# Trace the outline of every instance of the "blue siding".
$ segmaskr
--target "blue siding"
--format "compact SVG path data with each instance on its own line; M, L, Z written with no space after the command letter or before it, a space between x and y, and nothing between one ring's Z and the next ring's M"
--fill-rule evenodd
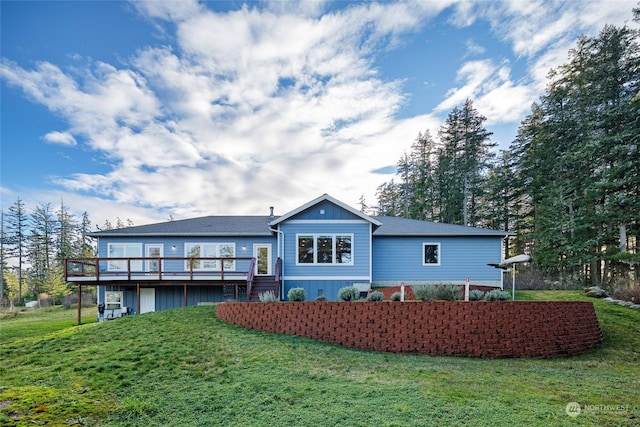
M281 230L285 233L284 264L285 276L323 277L330 276L370 276L370 223L361 223L338 223L334 224L328 223L285 223L281 225ZM330 264L326 265L297 265L297 234L313 234L311 233L353 234L352 251L353 265Z
M299 213L290 219L301 220L361 220L363 219L346 210L328 201L323 201ZM324 214L320 213L324 210Z
M179 308L184 306L184 288L180 285L175 286L159 286L155 287L155 310L158 311L175 308ZM212 286L193 286L189 285L187 289L187 306L194 306L201 302L224 302L223 289L222 285ZM137 307L137 291L135 287L111 286L98 286L98 300L103 303L105 299L105 291L122 291L124 306L131 308L134 313Z
M105 258L109 256L108 249L108 243L138 243L142 244L142 257L146 256L145 244L163 244L164 257L185 257L185 243L235 243L235 257L253 257L253 245L257 243L266 243L272 245L272 269L274 266L277 255L276 248L277 241L275 236L271 238L264 237L166 237L103 237L98 239L98 257ZM184 271L185 264L184 261L167 261L163 268L166 271ZM249 261L242 261L237 263L236 270L241 271L248 269ZM106 262L102 262L100 268L103 272L107 267ZM244 251L243 246L247 248Z
M498 237L374 237L373 244L373 281L458 281L463 282L468 276L472 281L501 281L501 270L488 266L487 263L499 262L502 245L502 239ZM423 266L423 246L424 242L440 243L440 266Z
M303 287L307 294L306 301L313 301L320 293L322 290L322 294L326 296L328 300L338 300L338 290L344 287L351 286L356 282L345 280L308 280L302 281L293 280L285 282L285 287L283 297L286 301L288 291L292 288Z

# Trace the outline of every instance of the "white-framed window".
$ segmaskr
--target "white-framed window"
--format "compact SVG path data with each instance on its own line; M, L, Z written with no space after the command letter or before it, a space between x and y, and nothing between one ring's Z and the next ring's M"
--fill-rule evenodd
M105 310L115 310L120 311L123 305L123 291L105 291Z
M440 243L436 242L423 242L423 266L439 266L441 261L441 248Z
M195 242L193 243L185 243L185 257L194 258L235 258L235 243L201 243ZM204 271L221 271L220 260L203 260L195 259L185 261L185 271L190 269ZM231 260L228 261L224 260L224 267L225 271L235 271L235 261Z
M296 235L297 245L297 252L296 259L298 265L353 265L352 253L353 247L353 234L342 234L318 233L316 234L300 234Z
M108 258L142 258L142 243L108 243ZM108 263L108 271L127 271L127 260L110 260ZM134 260L130 262L130 268L132 272L138 271L142 271L142 260Z

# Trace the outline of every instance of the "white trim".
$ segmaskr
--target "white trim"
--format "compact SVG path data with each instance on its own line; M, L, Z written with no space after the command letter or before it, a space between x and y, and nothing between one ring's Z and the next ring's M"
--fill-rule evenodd
M160 249L158 258L164 258L164 243L150 243L145 245L144 252L146 258L154 258L150 255L149 250L155 247L159 247ZM151 266L153 262L159 262L152 260L145 260L145 272L158 272L158 269L152 270Z
M439 242L423 242L422 245L422 251L421 255L422 259L422 265L428 267L434 267L441 266L441 259L442 255L441 250L441 243ZM425 254L424 252L427 245L432 246L434 245L437 246L437 263L426 263L424 258Z
M273 266L272 255L272 243L253 243L253 255L256 259L255 270L254 274L258 276L265 276L263 275L269 276L273 274L273 269L272 264ZM267 261L267 273L262 275L258 273L258 257L257 248L267 248L268 253L266 263Z
M324 201L328 201L364 220L379 226L383 224L375 219L355 209L332 197L327 194L323 194L323 195L309 202L270 222L268 226L273 226L285 221L303 211Z
M126 246L137 247L139 250L139 254L133 257L133 258L139 257L143 257L143 243L127 242L112 242L107 244L107 257L110 258L132 258L132 257L126 253L126 249L123 251L125 252L122 257L111 257L111 248L114 246ZM127 271L126 260L121 260L119 261L107 261L107 271ZM130 265L131 272L141 272L143 268L141 259L137 261L133 261ZM124 265L124 267L119 267L119 265Z
M371 281L371 276L288 276L284 277L283 275L283 279L290 280L296 280L303 281L307 280L324 281L336 280L353 281L360 281L358 282L367 281Z
M367 221L363 220L305 220L299 219L301 220L292 220L286 222L289 224L371 224Z
M370 224L369 239L369 273L370 277L373 277L372 268L373 262L372 257L373 259L373 235L372 237L373 231L373 224Z
M210 258L221 258L219 251L220 246L229 245L233 247L233 251L232 258L237 256L236 246L236 242L215 242L197 241L195 242L184 242L184 254L185 258L189 258L187 247L187 245L200 245L202 249L202 245L213 245L216 247L214 256ZM221 261L198 261L202 263L213 262L215 267L207 268L203 267L193 268L194 271L221 271L222 265L217 264ZM225 271L236 271L236 265L235 261L228 261L232 263L232 267L225 267ZM185 260L184 265L184 271L189 271L189 260ZM201 258L207 258L203 254L199 254ZM227 262L226 260L221 262Z
M348 267L354 265L354 233L301 233L295 233L295 254L296 266L307 267ZM317 239L321 237L331 237L332 241L332 255L333 259L331 263L320 263L317 261L318 249L316 246ZM337 246L337 237L349 237L351 242L351 257L349 263L342 263L334 262L337 255L336 244ZM299 263L300 256L299 251L299 237L312 237L314 246L313 257L313 263Z

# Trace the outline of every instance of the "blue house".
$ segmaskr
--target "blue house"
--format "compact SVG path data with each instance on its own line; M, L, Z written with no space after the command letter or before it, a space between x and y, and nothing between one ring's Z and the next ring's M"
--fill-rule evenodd
M258 301L260 293L270 290L284 300L290 288L303 287L309 300L321 295L336 300L339 288L355 285L362 290L387 286L448 283L463 284L468 277L476 285L502 288L501 270L486 265L502 260L504 238L510 236L508 232L384 216L369 216L325 194L282 216L267 215L263 216L211 216L91 233L98 240L98 258L66 259L65 277L69 281L82 286L98 286L98 302L105 318L229 300Z

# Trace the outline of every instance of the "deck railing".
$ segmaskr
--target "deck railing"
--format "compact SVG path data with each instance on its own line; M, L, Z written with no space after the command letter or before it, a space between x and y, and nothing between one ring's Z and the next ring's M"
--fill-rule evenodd
M255 263L255 258L249 257L132 257L128 258L76 258L64 260L64 276L66 281L73 282L83 282L117 280L221 280L249 280L253 275Z

